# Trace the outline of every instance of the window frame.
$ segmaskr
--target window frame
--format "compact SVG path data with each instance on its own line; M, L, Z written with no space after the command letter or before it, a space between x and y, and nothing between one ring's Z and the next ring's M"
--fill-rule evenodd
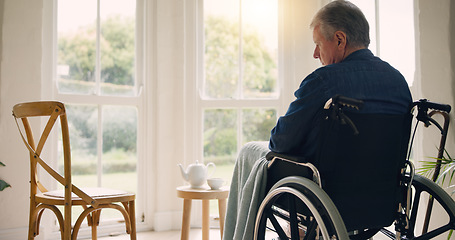
M186 142L191 144L185 145L184 151L188 161L186 162L191 162L191 159L204 159L203 152L203 133L204 109L233 109L237 111L237 153L242 145L242 109L261 108L271 108L276 110L277 117L282 114L287 106L282 103L287 101L284 93L287 89L288 84L292 78L287 78L286 84L282 68L283 68L284 55L280 53L284 52L283 37L283 12L285 9L281 6L282 0L278 1L279 8L278 19L278 62L277 66L278 70L277 83L277 96L274 98L263 98L251 99L247 98L239 99L215 99L205 98L200 88L203 83L204 74L203 63L204 55L203 51L204 47L204 29L203 0L185 1L185 15L186 43L185 54L185 100L184 107L185 111L184 116L186 115L184 137Z
M142 203L149 202L154 195L146 185L147 182L152 182L150 174L151 164L144 160L154 151L153 138L147 137L147 135L151 134L152 128L148 127L146 123L153 124L153 111L147 109L148 102L152 101L153 89L153 81L150 80L153 72L145 67L149 62L153 62L153 49L149 47L153 42L153 23L155 20L151 17L155 9L155 5L146 0L136 0L135 73L137 95L131 96L89 95L61 93L58 92L56 68L57 66L57 22L58 0L45 0L43 3L43 50L42 60L43 64L42 81L43 86L41 93L44 99L54 99L65 103L78 104L88 104L98 106L98 115L102 114L102 106L129 106L137 108L137 171L136 214L137 229L149 228L152 222L151 207ZM123 224L114 221L110 221L97 229L100 234L106 234L115 231ZM57 167L57 137L51 135L50 140L55 143L49 146L54 166ZM49 221L47 226L52 226L44 232L47 235L58 237L60 233L55 223ZM86 229L81 227L80 237L90 236L89 226ZM102 125L102 119L98 117L98 127ZM102 151L98 150L98 159ZM99 127L98 132L103 131ZM98 138L98 142L103 140ZM99 174L103 170L98 170Z

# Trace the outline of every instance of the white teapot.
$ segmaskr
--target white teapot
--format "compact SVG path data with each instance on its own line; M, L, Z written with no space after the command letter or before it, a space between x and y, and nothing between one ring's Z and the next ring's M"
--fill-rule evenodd
M197 161L196 162L196 163L191 164L188 166L186 172L184 169L182 165L183 164L177 164L180 168L182 175L185 180L185 181L189 182L192 188L201 188L205 183L208 176L207 174L207 170L209 166L213 166L213 169L209 175L210 176L213 174L216 168L215 164L211 162L206 165L202 164Z

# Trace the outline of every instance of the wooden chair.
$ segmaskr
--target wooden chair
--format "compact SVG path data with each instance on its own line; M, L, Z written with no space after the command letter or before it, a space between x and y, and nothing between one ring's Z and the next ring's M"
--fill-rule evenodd
M33 102L17 104L13 108L13 114L21 136L30 153L30 203L29 232L28 239L34 239L39 233L39 226L41 217L45 209L51 210L56 216L60 226L61 238L66 240L73 239L77 239L77 235L82 222L86 216L88 224L92 229L92 239L97 239L97 226L99 222L101 210L105 208L116 209L121 212L124 218L126 226L126 232L129 233L132 240L136 240L135 203L135 194L117 190L101 188L81 189L72 184L71 175L71 159L69 135L67 118L64 103L49 101L47 102ZM63 146L64 166L64 177L57 172L41 158L43 147L55 123L60 116ZM38 179L37 170L38 166L40 166L64 187L64 190L48 191ZM29 118L34 117L46 117L47 115L49 118L36 146ZM84 210L79 216L72 230L71 221L72 206L76 205L82 206ZM63 206L64 210L64 215L56 206ZM22 125L19 123L18 119L21 119Z

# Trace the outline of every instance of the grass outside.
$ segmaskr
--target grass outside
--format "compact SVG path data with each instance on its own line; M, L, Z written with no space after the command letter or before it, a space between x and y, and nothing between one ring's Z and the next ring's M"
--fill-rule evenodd
M231 180L234 167L234 164L232 163L233 164L216 165L216 169L213 175L209 177L214 178L221 178L225 180L226 181L225 185L230 185Z

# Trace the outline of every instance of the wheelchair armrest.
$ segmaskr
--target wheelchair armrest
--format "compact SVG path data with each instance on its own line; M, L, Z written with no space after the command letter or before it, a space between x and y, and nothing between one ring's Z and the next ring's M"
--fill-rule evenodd
M286 162L291 163L309 168L311 170L313 177L313 181L316 182L322 189L322 184L320 174L317 168L310 162L304 157L301 156L289 155L278 153L272 152L268 152L266 155L266 160L268 160L268 169L269 169L273 166L276 161L277 160Z
M307 163L308 161L305 157L292 155L283 154L270 151L266 155L266 160L269 161L270 161L269 166L269 167L273 164L273 160L276 158L281 159L285 159L293 162L300 163Z

